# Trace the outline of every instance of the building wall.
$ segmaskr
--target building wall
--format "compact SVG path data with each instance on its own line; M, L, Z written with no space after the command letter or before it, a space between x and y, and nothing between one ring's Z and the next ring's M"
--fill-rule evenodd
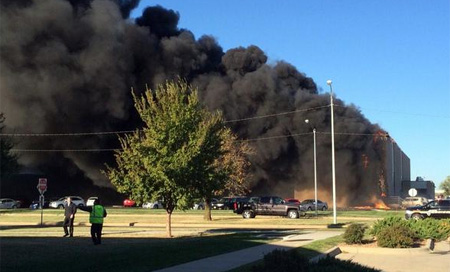
M410 181L410 159L391 138L386 142L385 151L385 175L387 187L387 196L402 196L404 189L402 185L403 180Z

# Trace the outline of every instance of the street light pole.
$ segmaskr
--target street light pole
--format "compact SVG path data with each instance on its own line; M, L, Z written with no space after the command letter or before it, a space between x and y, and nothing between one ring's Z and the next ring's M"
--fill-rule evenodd
M315 126L313 130L314 146L314 176L315 194L315 213L317 217L318 215L318 205L317 200L318 202L317 189L317 167L316 150L316 129Z
M315 211L316 217L318 214L318 206L317 202L318 196L317 190L318 192L317 183L317 165L316 146L316 129L317 128L313 127L313 135L314 153L314 181L315 199ZM309 121L307 118L304 122L309 123Z
M330 87L330 96L331 116L331 127L332 147L332 181L333 201L333 224L337 224L336 200L336 189L335 168L335 151L334 130L334 112L333 97L332 82L331 80L327 80L327 85L331 86Z

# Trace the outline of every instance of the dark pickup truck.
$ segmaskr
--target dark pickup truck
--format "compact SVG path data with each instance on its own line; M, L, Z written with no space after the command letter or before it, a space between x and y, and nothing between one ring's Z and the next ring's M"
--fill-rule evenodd
M242 214L243 218L248 219L253 218L257 215L286 216L293 219L299 217L299 205L294 203L288 203L284 201L281 197L273 196L265 196L263 197L251 197L248 201L242 202L237 203L234 210L235 214Z

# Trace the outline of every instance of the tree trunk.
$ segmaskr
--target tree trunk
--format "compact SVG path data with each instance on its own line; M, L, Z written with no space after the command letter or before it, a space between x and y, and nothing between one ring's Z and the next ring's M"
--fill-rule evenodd
M172 238L173 237L171 231L171 217L173 210L169 209L166 209L167 214L166 223L166 234L168 238Z
M211 200L210 198L206 198L205 201L205 209L203 219L206 221L212 221L211 210Z

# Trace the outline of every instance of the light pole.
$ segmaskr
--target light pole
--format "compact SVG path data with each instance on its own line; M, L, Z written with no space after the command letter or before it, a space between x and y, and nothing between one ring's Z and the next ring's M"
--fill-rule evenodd
M330 87L330 96L331 116L331 127L332 147L332 182L333 202L333 224L337 224L336 200L336 189L335 168L335 154L334 133L334 112L333 97L332 82L331 80L327 80L327 85L331 86Z
M318 211L317 200L318 196L317 195L317 169L316 144L316 128L311 126L313 129L313 135L314 153L314 181L315 199L315 212L316 216L318 215ZM309 123L309 120L307 119L306 118L305 123Z

